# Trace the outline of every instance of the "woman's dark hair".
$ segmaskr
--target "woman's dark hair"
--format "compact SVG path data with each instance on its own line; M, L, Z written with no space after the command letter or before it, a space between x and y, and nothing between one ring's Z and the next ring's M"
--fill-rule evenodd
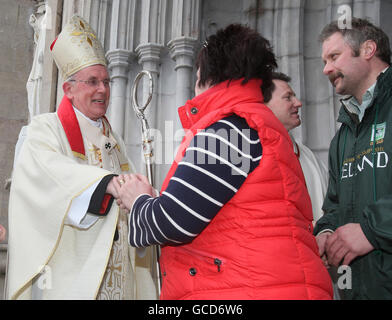
M258 32L240 24L232 24L220 30L215 34L208 37L197 57L196 66L200 71L200 85L204 85L208 82L213 85L229 80L243 79L243 85L253 78L262 79L264 84L268 86L272 81L272 72L277 66L276 59L269 41L261 36Z

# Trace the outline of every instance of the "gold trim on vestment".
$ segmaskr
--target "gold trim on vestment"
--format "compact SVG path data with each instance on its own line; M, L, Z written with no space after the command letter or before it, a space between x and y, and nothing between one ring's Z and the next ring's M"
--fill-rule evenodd
M130 167L129 169L129 164L127 163L125 164L120 165L122 171L129 171Z
M75 151L72 151L74 156L81 159L85 161L87 160L86 156L82 154Z
M97 300L97 297L100 291L101 286L105 276L107 267L109 263L109 261L112 251L114 243L114 241L112 241L112 245L110 246L110 250L108 250L108 254L106 260L105 267L101 275L101 279L100 279L98 287L94 295L94 299ZM114 238L117 227L118 222L120 215L120 209L118 206L116 214L117 214L116 223L113 225L115 226L113 230L112 237L113 240Z
M73 197L69 203L64 216L62 220L60 231L53 249L45 263L43 264L41 269L32 276L24 285L20 287L20 289L15 292L10 299L11 300L17 300L17 299L23 292L27 285L31 286L33 281L42 271L49 263L49 262L53 256L56 251L61 240L65 224L65 221L68 215L68 213L72 204L73 200L78 197L89 188L98 181L102 180L102 178L106 175L103 175L94 181L86 187ZM105 266L103 274L104 274L106 270L106 266ZM109 256L111 251L110 249L109 254Z

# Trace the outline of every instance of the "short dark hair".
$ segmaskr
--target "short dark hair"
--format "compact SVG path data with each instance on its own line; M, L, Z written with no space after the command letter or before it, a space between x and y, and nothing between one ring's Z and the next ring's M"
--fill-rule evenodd
M352 28L342 29L339 25L338 21L334 21L324 27L319 37L320 42L323 42L336 32L341 33L347 43L353 51L354 56L359 56L360 52L360 48L363 43L368 40L371 40L375 42L377 46L376 56L383 61L390 65L391 63L391 52L389 39L384 31L367 20L353 17L351 22Z
M271 81L272 82L268 85L263 83L262 86L262 91L264 99L264 103L268 103L272 98L272 95L276 87L275 84ZM279 72L274 72L273 71L271 80L275 80L279 80L284 81L288 83L291 81L291 78L287 75L283 73Z
M200 85L204 85L208 82L213 85L229 80L244 79L243 84L254 78L262 79L264 83L270 83L273 70L277 67L276 59L269 41L263 37L256 31L246 26L238 24L231 24L225 28L217 31L217 33L208 37L198 55L196 63L196 67L200 69Z

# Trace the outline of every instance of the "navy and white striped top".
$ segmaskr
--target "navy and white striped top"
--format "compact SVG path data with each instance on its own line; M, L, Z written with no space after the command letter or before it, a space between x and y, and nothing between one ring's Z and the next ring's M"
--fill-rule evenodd
M179 164L166 189L161 196L155 198L145 195L138 197L131 210L129 218L129 243L135 247L143 247L155 244L177 244L188 243L198 236L220 210L235 194L244 182L248 175L257 167L262 156L262 147L257 132L249 127L245 120L236 115L232 115L221 120L195 135L186 151L185 156Z

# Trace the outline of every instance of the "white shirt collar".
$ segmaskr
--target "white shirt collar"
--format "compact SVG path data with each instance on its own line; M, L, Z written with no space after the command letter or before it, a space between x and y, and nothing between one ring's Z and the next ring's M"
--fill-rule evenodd
M356 98L353 96L348 100L343 102L348 110L352 113L357 114L360 122L361 122L364 116L365 112L366 109L372 104L374 97L374 93L377 82L377 80L365 93L362 100L362 104L359 104ZM382 70L380 74L384 73L388 70L389 66Z
M73 107L75 111L76 112L85 118L88 122L94 126L99 128L102 129L103 127L102 123L102 119L100 118L96 121L89 118L80 111L74 106Z

